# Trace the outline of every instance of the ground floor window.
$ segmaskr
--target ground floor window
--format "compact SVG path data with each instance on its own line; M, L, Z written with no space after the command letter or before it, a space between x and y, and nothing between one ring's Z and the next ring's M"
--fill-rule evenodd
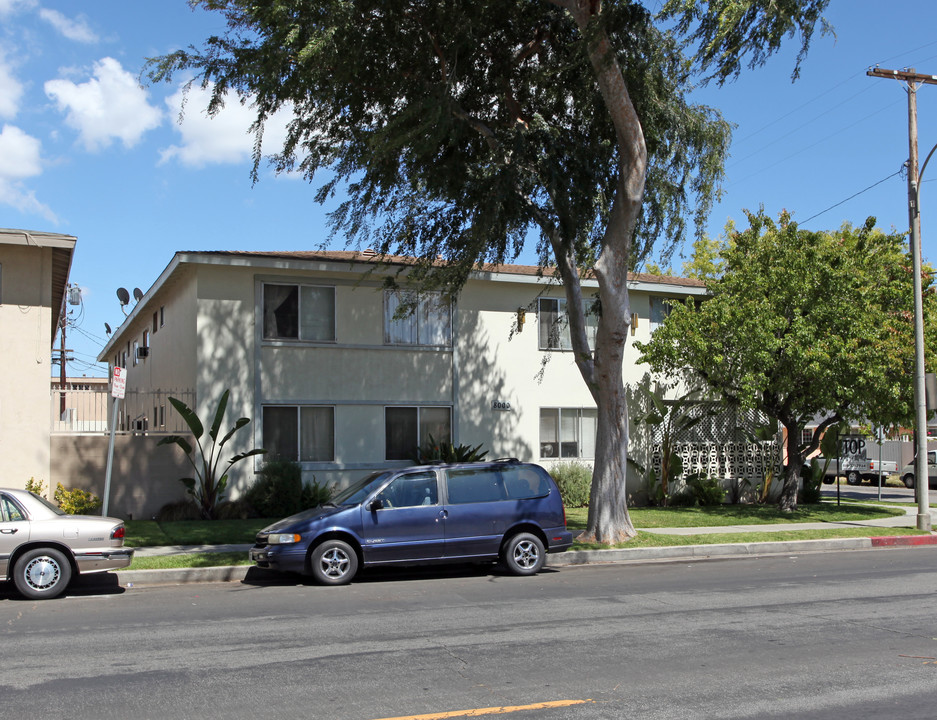
M284 406L279 405L263 407L263 448L267 450L267 458L305 462L321 462L334 460L334 408L325 406Z
M595 408L540 408L540 458L570 459L594 458L597 420L597 412Z
M437 442L451 442L451 407L414 407L385 407L385 459L390 460L409 460L415 456L417 449L432 439Z

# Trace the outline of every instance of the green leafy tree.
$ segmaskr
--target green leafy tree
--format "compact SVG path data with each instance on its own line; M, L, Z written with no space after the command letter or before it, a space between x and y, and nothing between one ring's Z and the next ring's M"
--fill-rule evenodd
M884 426L909 419L912 410L913 334L911 263L900 234L875 231L872 217L859 229L846 224L836 233L803 231L784 213L777 224L762 213L747 216L751 227L734 235L723 255L726 269L721 279L709 284L710 297L698 306L691 303L674 306L669 317L646 344L638 344L643 359L657 372L693 371L734 404L763 411L786 428L786 462L779 505L782 510L796 510L798 483L805 456L815 451L826 428L845 421L864 419ZM825 418L806 443L802 439L805 425L818 415ZM935 294L926 292L928 313L935 311ZM932 352L935 345L932 330L927 345Z
M229 390L225 390L221 397L208 432L209 443L203 444L204 426L197 414L182 401L170 396L169 401L189 428L196 443L194 448L186 436L174 435L164 437L158 442L157 446L174 444L181 448L195 471L195 477L179 479L195 500L202 518L209 520L216 519L218 505L224 497L228 479L228 470L238 462L252 456L266 453L266 449L255 449L235 455L228 460L224 473L219 476L219 466L222 455L221 450L237 431L249 424L250 419L245 417L239 418L231 429L219 440L219 434L229 397ZM198 459L193 457L196 447L198 451Z
M692 105L686 97L700 78L722 83L738 74L742 64L758 65L774 52L785 37L798 36L805 51L827 0L670 0L656 17L641 3L622 0L461 0L443 3L401 0L191 0L192 5L223 13L229 29L202 45L152 60L149 77L158 82L183 71L212 92L210 113L236 97L256 109L254 179L258 178L264 122L279 110L294 113L282 151L272 158L277 171L298 171L310 180L327 176L316 197L324 202L340 189L347 197L331 215L331 226L352 244L375 247L380 256L403 255L419 259L407 268L406 280L417 290L442 289L455 296L478 263L514 261L533 230L544 272L563 281L575 361L598 407L598 431L587 535L601 542L618 542L635 534L626 508L627 408L622 364L630 319L627 275L659 237L681 244L690 214L701 227L721 178L730 127L712 108ZM597 279L602 310L594 348L588 343L580 279L588 273Z
M714 239L705 235L693 241L693 252L690 260L683 263L682 272L684 276L704 281L711 281L720 277L724 269L724 263L720 256L725 244L719 239Z

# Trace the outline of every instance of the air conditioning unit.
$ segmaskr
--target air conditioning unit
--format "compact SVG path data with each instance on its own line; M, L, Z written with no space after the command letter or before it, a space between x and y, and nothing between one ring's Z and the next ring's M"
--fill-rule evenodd
M540 456L543 458L551 458L559 456L559 450L558 443L541 443L540 448Z
M137 358L145 358L149 356L149 347L136 347Z

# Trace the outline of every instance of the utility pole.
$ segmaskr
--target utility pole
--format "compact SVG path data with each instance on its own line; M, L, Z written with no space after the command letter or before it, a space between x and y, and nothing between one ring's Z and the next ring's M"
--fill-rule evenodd
M913 68L901 71L876 68L868 69L867 76L894 79L905 82L908 94L909 136L908 193L910 229L910 250L912 257L914 297L914 350L915 460L916 487L918 502L917 529L931 531L927 458L927 423L924 354L924 334L922 288L922 269L920 215L919 210L920 176L918 165L917 105L916 98L917 84L937 84L937 76L916 73Z

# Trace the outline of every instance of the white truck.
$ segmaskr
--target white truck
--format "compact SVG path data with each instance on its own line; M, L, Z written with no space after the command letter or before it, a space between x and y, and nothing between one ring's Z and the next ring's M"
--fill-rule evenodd
M896 461L872 459L854 456L842 458L842 469L840 469L838 460L834 458L829 461L823 481L827 484L831 484L839 477L845 477L848 485L858 485L864 480L877 485L880 471L883 481L889 476L898 473L898 466ZM826 459L822 457L816 457L811 459L819 461L822 468L826 464Z

